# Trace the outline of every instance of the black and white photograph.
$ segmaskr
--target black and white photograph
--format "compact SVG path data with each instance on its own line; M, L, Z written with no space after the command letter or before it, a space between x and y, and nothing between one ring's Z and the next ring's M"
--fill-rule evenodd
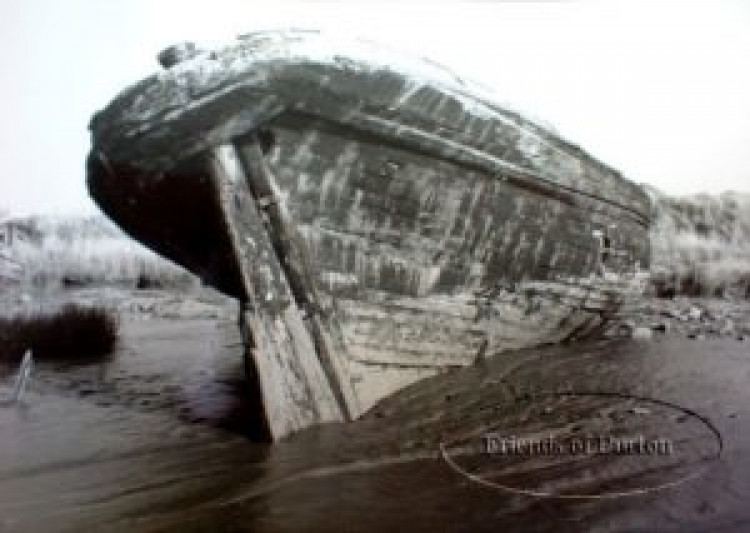
M0 150L5 167L0 172L0 532L176 531L323 532L750 532L750 75L750 3L743 1L467 1L5 0L0 10Z

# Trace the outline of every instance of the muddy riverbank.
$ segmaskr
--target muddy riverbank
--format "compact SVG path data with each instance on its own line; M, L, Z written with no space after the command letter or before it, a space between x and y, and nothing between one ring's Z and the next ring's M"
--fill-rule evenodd
M121 315L121 337L116 355L102 362L83 366L37 363L23 406L0 408L0 531L146 530L293 531L478 531L499 529L525 531L735 531L750 527L746 502L750 494L750 341L740 340L750 305L710 300L649 301L614 338L502 354L472 368L450 372L404 390L355 423L316 428L270 447L248 439L247 400L232 302L205 295L190 303L157 292L108 301ZM732 320L733 334L721 329L718 320ZM631 334L639 328L649 328L650 336ZM691 335L691 328L704 328L703 336ZM648 443L668 445L658 453Z

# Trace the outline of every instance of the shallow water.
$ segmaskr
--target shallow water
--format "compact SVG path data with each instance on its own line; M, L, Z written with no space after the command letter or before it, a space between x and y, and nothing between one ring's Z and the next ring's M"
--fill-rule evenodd
M0 409L0 527L3 531L160 530L337 531L478 531L483 530L594 531L732 531L750 528L750 429L750 390L750 343L731 340L692 341L666 335L649 342L615 340L565 345L499 355L475 367L450 372L413 386L385 401L358 422L316 428L271 446L250 441L238 334L230 321L213 319L169 320L125 320L118 354L107 361L84 367L37 364L24 407ZM668 443L668 454L634 448L642 435L645 442ZM538 447L512 446L524 436Z

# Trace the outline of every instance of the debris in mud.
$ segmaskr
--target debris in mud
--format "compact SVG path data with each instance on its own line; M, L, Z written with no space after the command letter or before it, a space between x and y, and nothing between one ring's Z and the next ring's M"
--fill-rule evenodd
M652 337L652 330L647 327L635 327L632 332L632 338L639 340L650 340Z
M704 312L702 309L695 307L691 307L688 312L687 315L688 319L695 321L699 320L704 316Z
M698 340L717 338L730 338L741 342L750 335L750 302L743 299L730 300L724 299L678 298L670 300L654 298L644 298L635 309L611 324L605 331L603 336L607 338L618 337L627 337L644 340L652 338L651 333L680 336L687 339Z

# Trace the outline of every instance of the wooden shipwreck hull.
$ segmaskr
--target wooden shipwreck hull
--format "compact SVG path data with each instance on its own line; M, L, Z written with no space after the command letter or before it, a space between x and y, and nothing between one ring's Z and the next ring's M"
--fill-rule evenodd
M240 300L249 376L257 386L259 413L268 436L275 439L316 423L354 419L383 397L415 381L505 350L558 341L591 333L643 288L642 268L649 264L648 230L652 207L643 190L555 133L501 106L436 65L386 54L364 42L333 43L317 32L289 31L248 34L223 49L204 51L187 44L170 48L158 56L165 69L126 90L91 120L93 145L88 164L88 189L104 211L134 237L201 276L205 281Z

